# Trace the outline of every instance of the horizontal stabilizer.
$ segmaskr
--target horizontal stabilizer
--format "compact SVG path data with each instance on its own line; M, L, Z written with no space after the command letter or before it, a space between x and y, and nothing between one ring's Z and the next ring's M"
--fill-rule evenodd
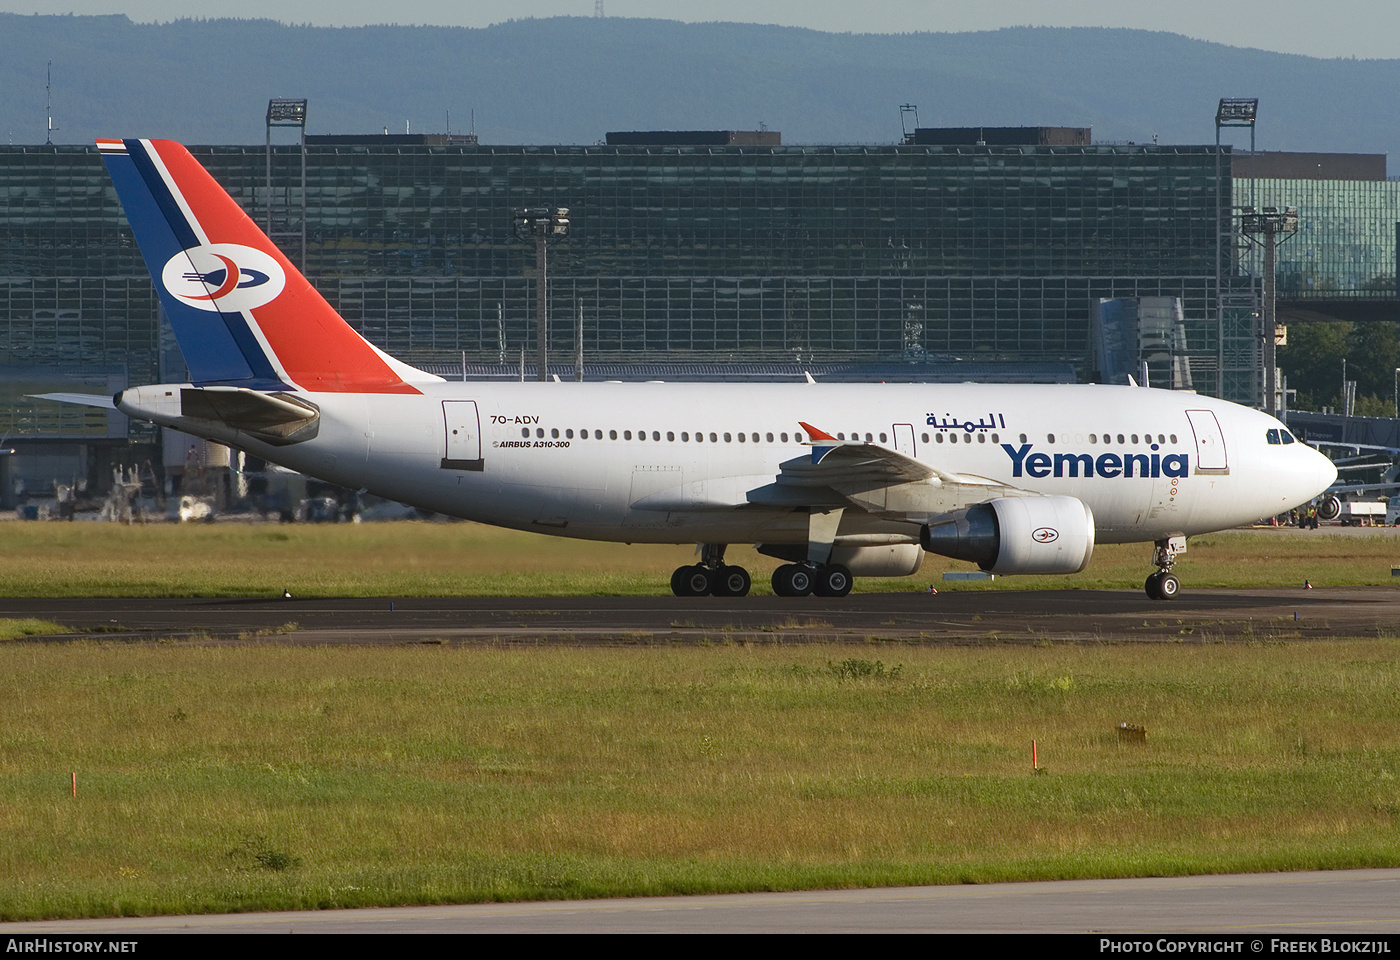
M113 397L109 395L98 395L71 393L49 393L51 394L29 395L37 399L43 399L57 402L110 409L115 409L115 403Z

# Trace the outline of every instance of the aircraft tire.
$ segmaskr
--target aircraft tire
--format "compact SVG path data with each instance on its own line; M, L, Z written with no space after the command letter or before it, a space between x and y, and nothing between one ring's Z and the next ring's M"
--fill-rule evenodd
M1145 584L1145 592L1149 599L1158 600L1164 599L1161 592L1160 581L1163 574L1155 573L1147 577Z
M772 579L773 590L778 596L795 597L807 596L813 591L815 578L813 569L805 564L787 564L775 569Z
M818 569L815 579L813 591L817 596L824 597L839 598L848 595L853 585L853 578L848 568L840 564L828 564Z
M692 597L709 595L712 589L712 581L710 573L706 568L700 565L678 567L672 574L671 583L673 594L678 597Z
M1174 575L1167 573L1161 575L1158 584L1158 599L1167 600L1173 600L1179 595L1180 589L1180 582Z
M745 596L750 592L751 580L749 573L741 566L724 566L713 577L712 590L713 596L734 597L740 597Z

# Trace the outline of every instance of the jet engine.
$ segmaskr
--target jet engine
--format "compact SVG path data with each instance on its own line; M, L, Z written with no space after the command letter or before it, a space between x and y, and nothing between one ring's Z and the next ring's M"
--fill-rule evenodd
M1319 501L1316 509L1318 518L1325 521L1332 521L1337 519L1341 516L1342 508L1342 501L1335 495L1327 495Z
M925 552L915 543L885 544L857 546L833 546L829 563L844 565L853 577L900 577L909 576L919 571ZM802 563L808 558L807 544L756 544L759 553L795 563Z
M1080 572L1088 563L1093 553L1095 530L1091 508L1076 498L1061 496L998 498L951 514L922 528L920 540L925 551L977 563L983 570L998 574L1064 574Z

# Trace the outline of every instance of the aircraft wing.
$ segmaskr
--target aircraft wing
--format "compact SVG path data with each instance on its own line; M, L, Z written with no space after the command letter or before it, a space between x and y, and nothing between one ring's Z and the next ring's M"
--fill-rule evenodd
M1358 485L1340 484L1329 487L1323 494L1336 494L1359 493L1383 490L1391 490L1400 489L1400 482L1391 482L1387 483L1365 484Z
M883 446L867 442L838 440L804 423L811 440L811 453L782 462L777 475L712 478L657 492L632 503L633 509L657 511L728 511L751 505L827 511L853 507L887 519L923 521L993 498L1038 495L985 477L949 473Z
M838 440L804 423L811 439L812 455L784 461L774 482L749 491L747 501L772 506L813 507L828 508L834 504L855 507L886 519L924 521L934 517L997 497L1035 495L1030 492L982 476L947 473L889 448L868 442Z

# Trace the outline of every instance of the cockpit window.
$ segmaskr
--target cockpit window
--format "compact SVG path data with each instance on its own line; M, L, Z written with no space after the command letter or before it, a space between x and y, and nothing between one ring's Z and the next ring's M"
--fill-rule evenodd
M1282 440L1285 445L1295 443L1295 438L1287 431L1281 431Z
M1266 434L1267 443L1271 445L1278 445L1281 443L1280 432L1278 429L1269 429Z

